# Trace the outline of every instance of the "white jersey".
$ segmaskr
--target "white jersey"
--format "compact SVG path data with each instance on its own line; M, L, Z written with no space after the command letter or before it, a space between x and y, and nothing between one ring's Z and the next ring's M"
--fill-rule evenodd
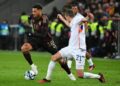
M68 46L63 48L59 51L61 55L62 58L67 59L65 58L69 59L74 58L76 63L76 69L79 70L77 69L82 69L83 71L85 63L86 49L85 34L85 29L84 25L81 21L84 17L80 14L79 13L77 14L76 15L72 20L70 24L71 31L71 35L70 37Z
M79 13L78 12L72 20L70 24L71 31L71 35L69 41L69 45L68 46L75 49L81 49L86 50L86 46L85 33L85 27L83 23L81 21L84 17Z

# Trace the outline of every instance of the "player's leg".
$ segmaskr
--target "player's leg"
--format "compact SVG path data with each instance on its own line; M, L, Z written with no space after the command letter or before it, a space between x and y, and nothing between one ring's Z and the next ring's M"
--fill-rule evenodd
M94 69L95 67L94 63L93 63L91 54L88 52L86 52L86 58L89 65L89 69L90 71Z
M85 58L85 56L86 52L82 51L81 51L79 55L79 52L75 52L74 59L75 57L76 64L77 76L80 78L94 78L98 79L102 82L105 82L104 76L101 74L96 74L88 72L84 72Z
M24 43L21 48L21 50L25 58L30 65L34 64L33 63L33 61L32 61L30 52L29 52L32 48L31 44L27 43Z
M55 69L56 61L59 59L61 59L61 55L58 51L56 54L51 57L51 61L49 63L46 77L45 78L45 79L39 81L40 83L44 83L49 82L51 81L51 77L54 67Z
M31 58L30 49L31 51L32 47L30 43L24 43L21 48L21 50L23 54L24 57L29 64L30 66L31 64L31 69L35 72L36 76L38 74L37 67L37 66L33 64L33 62Z
M71 72L67 64L66 60L62 59L58 61L61 67L65 70L67 74L70 74Z
M67 64L69 68L70 70L72 66L72 63L73 59L69 59L67 60Z
M40 83L50 82L51 78L51 75L56 63L56 61L62 62L60 61L62 58L61 52L62 53L67 53L63 51L66 51L67 48L63 48L62 50L53 55L49 64L48 67L46 78L42 80L40 80ZM69 72L71 71L67 72L70 79L72 80L72 79L76 80L72 73ZM63 67L67 67L69 69L66 63L66 66ZM64 65L64 64L63 63L63 65ZM71 79L71 77L72 77L72 78Z
M88 52L86 52L86 58L89 65L89 69L90 71L94 69L95 67L94 63L93 63L91 54ZM67 63L68 67L71 69L72 64L72 60L68 60Z
M44 48L53 55L53 54L57 53L57 47L54 42L55 41L51 40L50 41L49 40L45 46L44 44ZM59 63L64 70L65 70L68 75L72 73L71 72L70 69L69 69L66 61L64 61L60 60Z
M80 78L95 78L99 80L100 82L104 83L105 81L105 79L102 73L96 74L88 72L83 72L83 69L77 69L77 76Z
M60 59L59 62L62 68L64 68L64 69L67 73L69 78L74 81L75 79L76 81L76 79L73 74L72 74L70 69L69 68L65 59Z

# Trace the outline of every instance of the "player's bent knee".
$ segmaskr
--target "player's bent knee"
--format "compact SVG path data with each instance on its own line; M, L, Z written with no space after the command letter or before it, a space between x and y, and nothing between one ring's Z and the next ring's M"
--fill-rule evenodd
M21 47L21 51L23 52L27 52L29 50L24 47Z
M53 54L51 60L53 61L57 61L61 59L61 55L59 53L58 51L54 56Z
M23 44L23 46L21 48L22 53L23 52L27 52L31 50L32 48L32 46L28 43L27 43Z
M79 78L83 78L84 77L84 73L80 71L77 71L77 75Z
M88 52L86 52L86 58L89 59L91 58L91 54Z
M83 74L79 74L78 77L79 78L83 78Z
M57 59L54 54L51 58L52 61L56 61Z

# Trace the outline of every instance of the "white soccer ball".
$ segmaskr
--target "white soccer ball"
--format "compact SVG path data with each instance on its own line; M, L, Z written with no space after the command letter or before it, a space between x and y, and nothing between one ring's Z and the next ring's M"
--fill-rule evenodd
M31 70L29 70L25 72L24 77L26 80L34 80L35 76L35 73Z

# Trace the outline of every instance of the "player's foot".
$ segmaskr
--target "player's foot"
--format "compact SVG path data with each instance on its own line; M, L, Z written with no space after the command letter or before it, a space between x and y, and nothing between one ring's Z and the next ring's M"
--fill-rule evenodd
M43 79L38 82L42 84L45 83L50 83L51 81L52 80Z
M36 65L32 65L31 68L31 69L35 74L36 76L38 73L37 66Z
M74 81L77 79L75 77L72 73L68 75L69 78Z
M93 66L89 66L89 71L92 71L95 67L95 65L91 65Z
M99 80L101 83L105 83L105 79L103 74L101 73L99 73L100 77Z

